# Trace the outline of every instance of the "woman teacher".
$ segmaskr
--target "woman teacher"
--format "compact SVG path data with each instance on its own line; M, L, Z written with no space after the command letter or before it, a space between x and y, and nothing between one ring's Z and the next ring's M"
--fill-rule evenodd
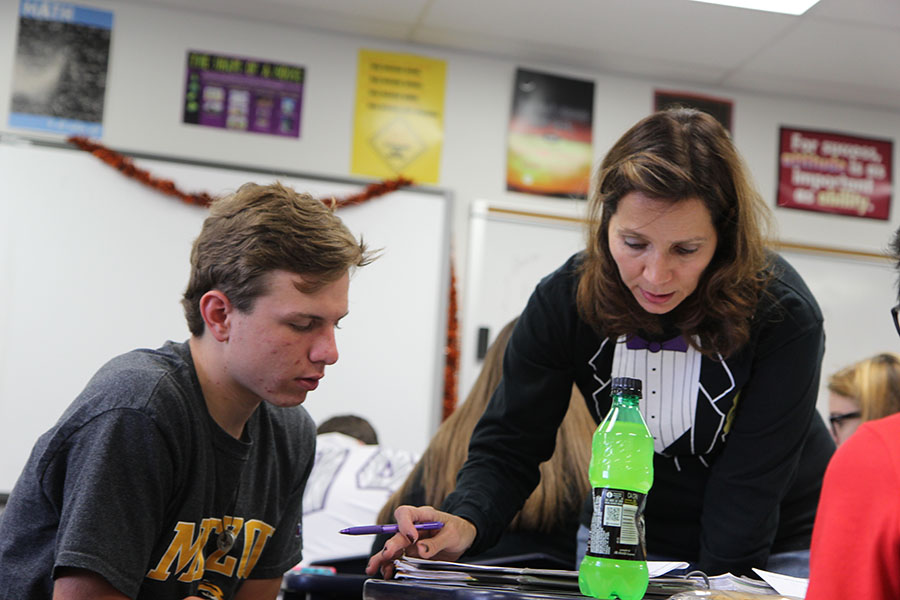
M643 380L641 410L655 441L654 481L645 510L648 557L686 560L708 573L749 574L753 566L802 576L808 568L808 550L822 478L834 445L816 407L824 340L822 313L805 283L787 261L766 249L763 232L770 216L726 130L711 116L689 108L657 112L637 123L614 144L598 170L590 201L587 247L538 283L505 351L504 375L472 437L468 458L442 508L402 506L394 512L400 530L369 563L366 572L392 574L392 560L402 555L453 560L465 551L493 544L539 480L539 464L552 456L556 431L566 412L573 380L598 423L610 408L610 380L619 375ZM415 531L413 521L444 521L438 533Z

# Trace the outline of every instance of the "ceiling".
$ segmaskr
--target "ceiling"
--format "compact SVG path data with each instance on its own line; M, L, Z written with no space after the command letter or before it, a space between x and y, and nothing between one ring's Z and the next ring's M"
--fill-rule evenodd
M158 5L297 26L498 56L524 63L548 63L693 85L850 103L900 112L900 0L823 0L799 17L680 0L421 0L151 0Z

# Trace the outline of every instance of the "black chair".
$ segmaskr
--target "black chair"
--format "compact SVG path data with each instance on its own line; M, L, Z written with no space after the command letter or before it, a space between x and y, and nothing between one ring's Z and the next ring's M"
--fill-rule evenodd
M299 571L291 571L284 576L282 600L360 600L362 596L363 586L368 577L363 574L345 574L339 573L332 575L310 574Z
M362 598L363 584L368 578L365 574L365 568L369 559L369 555L360 555L313 563L309 567L332 567L338 572L330 574L305 573L301 570L291 571L284 576L282 600L358 600Z

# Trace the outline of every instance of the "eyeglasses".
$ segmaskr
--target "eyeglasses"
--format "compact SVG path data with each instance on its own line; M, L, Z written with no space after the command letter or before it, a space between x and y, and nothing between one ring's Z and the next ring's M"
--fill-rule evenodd
M897 331L898 335L900 335L900 317L898 317L898 313L900 313L900 303L891 309L891 312L895 327Z
M838 414L831 414L829 417L832 433L836 439L838 436L838 429L844 422L848 420L861 418L861 411L853 411L853 412Z

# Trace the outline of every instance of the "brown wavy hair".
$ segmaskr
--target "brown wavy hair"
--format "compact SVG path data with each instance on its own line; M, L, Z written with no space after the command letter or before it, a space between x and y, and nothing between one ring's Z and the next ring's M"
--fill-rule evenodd
M884 352L862 360L838 371L829 378L828 388L831 392L848 398L854 401L860 409L862 422L881 418L900 412L900 355L890 352Z
M417 485L423 486L426 505L439 506L455 486L457 474L467 457L471 435L502 375L502 358L516 321L515 319L502 329L486 354L482 369L464 403L453 412L440 426L420 459L401 487L393 493L379 513L377 523L394 523L393 513L400 504L408 504ZM596 425L581 394L573 387L569 408L557 434L555 451L551 458L540 465L541 478L539 484L509 526L509 530L552 531L571 514L580 510L584 499L591 492L587 475L591 450L591 438Z
M604 335L614 337L638 331L661 334L664 322L685 334L689 342L706 355L727 357L739 349L749 340L751 319L767 279L766 267L769 260L764 243L764 234L770 223L770 215L728 133L715 118L700 111L684 108L674 108L655 113L635 124L611 148L597 171L589 204L589 232L577 293L577 303L581 318ZM609 248L609 223L621 199L631 192L674 202L692 198L700 199L709 210L718 238L715 254L701 277L696 290L667 315L654 315L643 310L623 282ZM700 346L694 344L693 335L699 336Z
M238 310L245 312L251 310L254 300L266 291L267 274L275 270L283 270L302 275L305 284L301 291L311 293L341 277L352 268L367 264L375 258L361 239L357 240L331 208L309 194L299 193L279 183L264 185L246 183L232 194L214 201L192 248L190 278L182 302L190 332L197 337L203 334L205 325L199 309L200 298L208 291L217 289L224 293Z

